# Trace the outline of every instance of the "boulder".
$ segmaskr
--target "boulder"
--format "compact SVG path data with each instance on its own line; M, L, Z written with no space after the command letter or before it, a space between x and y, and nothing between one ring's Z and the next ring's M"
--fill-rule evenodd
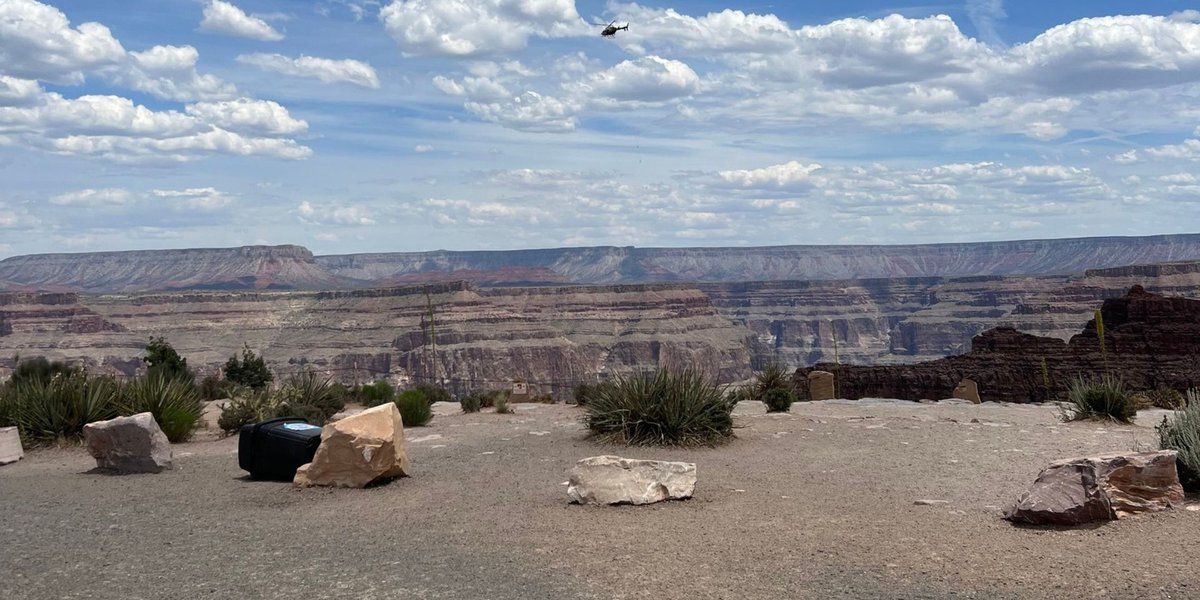
M170 443L151 413L147 412L127 417L121 417L86 424L83 429L84 436L89 453L96 459L98 468L123 473L156 473L172 468L173 457Z
M321 436L321 441L312 462L302 466L296 473L294 484L301 487L320 486L359 488L407 475L408 465L403 427L400 413L394 403L387 403L326 425Z
M809 373L807 377L810 400L815 401L830 400L835 399L835 374L825 371L814 371Z
M1136 513L1161 511L1182 503L1184 498L1176 467L1177 454L1174 450L1129 454L1115 454L1070 459L1054 462L1042 471L1033 485L1004 516L1008 520L1024 524L1073 526L1103 520L1112 520Z
M954 398L970 401L975 404L980 404L981 402L977 383L971 379L962 379L953 391L952 396Z
M17 427L5 427L0 429L0 465L6 465L20 460L23 456L23 448L20 439L19 432Z
M696 467L694 463L672 462L627 459L615 456L598 456L580 460L570 472L567 493L573 503L603 505L626 504L641 505L689 498L693 495L696 482Z

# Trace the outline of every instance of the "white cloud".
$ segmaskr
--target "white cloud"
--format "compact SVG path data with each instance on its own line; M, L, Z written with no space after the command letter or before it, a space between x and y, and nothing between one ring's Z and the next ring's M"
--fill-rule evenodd
M691 95L699 90L700 80L697 74L685 63L656 56L647 56L634 60L626 60L609 69L588 78L579 94L593 97L597 96L621 102L661 102Z
M116 83L166 99L178 101L221 100L236 97L237 88L213 75L197 73L196 66L200 54L191 46L156 46L142 52L130 52L127 61L120 67L111 69L111 77Z
M65 206L106 207L126 205L134 198L128 190L117 188L91 189L90 188L65 193L52 197L49 202L54 205Z
M66 16L57 8L31 0L2 0L0 4L0 71L11 76L63 84L82 84L84 72L117 63L123 59L126 51L103 24L88 22L72 28Z
M490 103L468 102L464 107L484 120L500 124L515 129L533 132L562 132L575 130L577 124L576 114L577 108L568 102L532 91L528 91L507 101Z
M465 57L514 51L525 47L531 36L554 37L588 30L576 10L574 0L396 0L381 9L379 16L389 34L397 43L405 56L433 55Z
M262 18L249 15L232 3L221 0L211 0L203 12L203 18L199 27L200 31L253 39L261 41L280 41L285 37Z
M307 224L322 226L329 225L358 226L374 226L377 222L368 207L360 205L343 205L339 204L321 205L316 205L309 201L305 200L298 205L296 211L297 216L300 221Z
M740 188L750 188L788 190L807 189L815 185L813 175L823 168L818 164L804 164L796 161L792 161L785 164L776 165L758 169L721 171L718 175L723 183Z
M278 54L256 53L237 56L237 62L270 71L292 76L314 78L326 83L347 83L369 89L378 89L380 85L378 76L374 68L366 62L350 59L331 59L302 55L296 59Z
M176 208L184 208L202 211L214 211L225 207L233 202L233 198L222 192L212 187L204 188L190 188L182 190L152 190L151 195L169 202Z
M308 127L307 122L292 117L286 108L272 101L241 98L236 100L216 102L202 102L189 105L185 108L187 113L198 118L204 122L232 131L254 135L273 136L282 136L293 135L305 132Z
M419 144L415 146L412 151L419 154L432 152L436 149L432 145L424 144Z

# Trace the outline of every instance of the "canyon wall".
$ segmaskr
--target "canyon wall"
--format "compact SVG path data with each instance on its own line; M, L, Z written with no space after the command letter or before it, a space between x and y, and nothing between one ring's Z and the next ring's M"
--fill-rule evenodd
M213 292L88 296L69 293L0 293L0 375L13 367L13 355L44 356L83 364L94 370L132 374L142 368L137 359L150 336L163 336L200 372L213 372L245 344L262 353L273 370L282 375L310 368L348 382L390 377L399 382L441 381L457 390L504 387L514 380L531 381L538 393L566 394L577 382L591 382L613 374L647 369L695 367L728 382L750 376L749 332L721 316L699 289L676 286L631 286L501 289L476 289L462 282L427 286L331 292Z
M674 282L731 283L746 281L798 281L982 276L1061 275L1124 265L1200 260L1200 234L889 246L794 246L718 248L660 248L602 247L501 251L447 251L316 256L300 246L257 246L230 248L29 255L0 260L0 289L24 291L46 290L103 293L199 289L298 290L353 289L463 280L482 286L513 286Z

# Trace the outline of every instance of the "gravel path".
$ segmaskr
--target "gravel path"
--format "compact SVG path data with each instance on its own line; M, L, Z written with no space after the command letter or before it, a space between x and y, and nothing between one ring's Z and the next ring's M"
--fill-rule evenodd
M407 431L414 476L371 490L296 490L287 484L251 482L236 467L236 439L210 440L176 446L176 470L158 475L108 476L84 473L95 465L82 448L36 451L0 472L0 598L473 598L484 599L651 598L1200 598L1200 572L1193 568L1200 542L1200 512L1184 509L1076 530L1017 528L1000 519L1000 509L1026 488L1049 461L1076 455L1151 446L1155 415L1143 415L1142 426L1058 422L1048 407L838 401L797 405L789 415L765 415L757 403L738 407L738 440L719 449L663 450L612 448L585 440L573 406L521 405L516 415L462 414L441 405L431 427ZM579 458L606 453L699 463L696 499L644 507L594 508L566 504L566 471ZM946 501L917 506L916 500Z

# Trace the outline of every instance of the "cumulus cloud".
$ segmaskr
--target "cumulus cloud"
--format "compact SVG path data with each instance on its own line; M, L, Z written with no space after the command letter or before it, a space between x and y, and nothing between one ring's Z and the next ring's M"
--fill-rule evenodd
M784 164L749 170L736 170L722 171L718 173L722 183L731 186L749 189L753 188L760 189L793 190L811 188L814 184L814 174L821 170L822 166L818 164L804 164L797 161L792 161Z
M237 56L237 62L266 70L297 77L315 78L325 83L347 83L369 89L379 89L380 82L375 69L368 63L351 59L331 59L302 55L296 59L278 54L255 53Z
M121 66L111 70L113 82L166 99L178 101L215 100L232 98L237 95L236 87L211 74L201 74L195 69L200 54L193 46L156 46L146 51L129 53L128 60Z
M182 208L203 211L214 211L224 208L233 202L233 198L226 194L212 187L204 188L190 188L182 190L152 190L151 195L155 198L161 199L169 203L175 208Z
M293 118L284 107L273 101L257 100L242 98L236 100L217 102L201 102L186 106L186 112L206 123L232 131L254 135L273 136L285 136L299 134L307 130L308 124L304 120Z
M700 89L700 78L686 63L656 56L648 56L634 60L626 60L609 69L591 76L583 85L583 89L577 91L582 95L595 96L620 102L661 102L691 95Z
M381 9L379 17L388 33L396 42L404 54L409 56L428 55L466 57L514 51L525 47L532 36L555 37L588 30L576 10L574 0L396 0Z
M318 205L306 200L301 202L297 207L296 212L297 218L304 223L314 225L371 226L377 224L376 220L367 207L359 205L344 205L338 204Z
M5 0L0 3L0 70L10 76L62 84L82 84L84 72L120 62L124 58L125 50L104 25L92 22L83 23L73 29L65 14L56 8L33 0Z
M134 198L128 190L117 188L91 189L90 188L63 193L51 198L49 203L60 206L108 207L113 206L121 206L129 203Z
M280 41L285 37L262 18L249 15L232 3L222 0L211 0L203 12L203 19L200 24L199 31L241 37L263 41Z
M520 95L501 102L466 102L465 108L484 120L515 129L533 132L564 132L574 130L578 123L576 116L578 108L569 102L528 90Z

